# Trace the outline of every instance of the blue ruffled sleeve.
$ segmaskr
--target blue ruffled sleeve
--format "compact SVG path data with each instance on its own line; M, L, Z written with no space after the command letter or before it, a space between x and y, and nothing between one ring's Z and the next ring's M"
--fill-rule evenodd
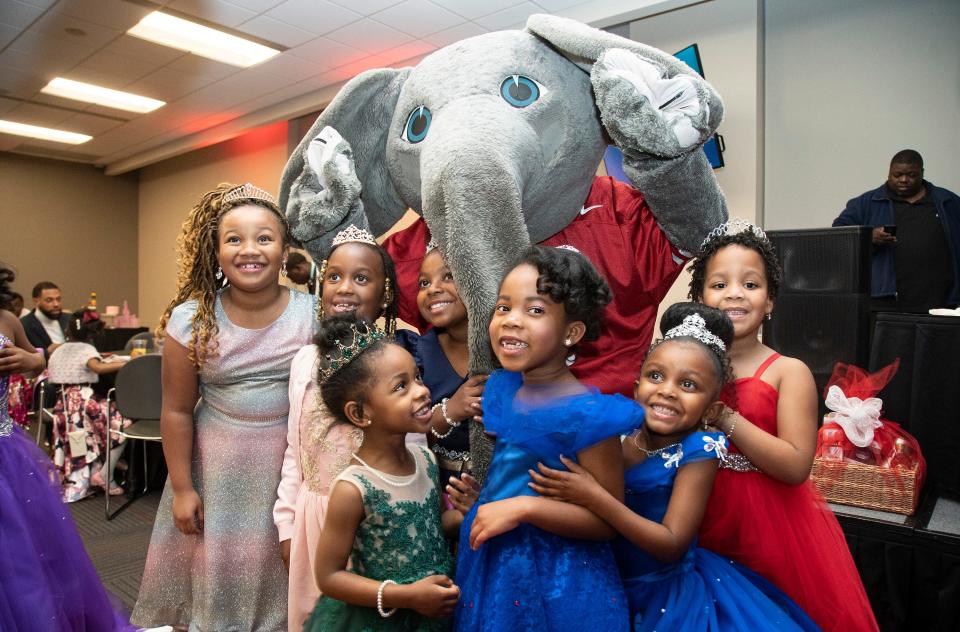
M419 351L419 346L420 336L414 331L406 329L398 329L394 334L394 339L396 343L404 348L412 355L419 370L422 377L425 373L425 369L423 360Z
M485 385L482 397L482 404L484 425L486 430L499 436L509 433L510 425L507 421L508 415L504 409L512 402L516 392L522 384L522 376L518 373L509 372L501 369L491 373Z
M174 307L167 323L165 331L172 338L185 347L189 346L192 333L192 323L197 310L198 303L195 299L191 299Z
M729 446L723 433L711 432L694 432L687 436L682 443L683 456L680 461L679 466L710 459L720 459L726 456L726 452Z
M644 418L644 413L642 407L632 400L618 394L612 395L604 395L596 394L586 401L583 409L579 432L573 442L573 451L579 451L611 437L628 434L641 426Z

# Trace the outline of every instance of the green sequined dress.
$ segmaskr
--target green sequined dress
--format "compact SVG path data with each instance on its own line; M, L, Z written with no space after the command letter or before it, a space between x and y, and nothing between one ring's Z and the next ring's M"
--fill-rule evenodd
M350 465L334 482L345 481L357 487L363 498L365 517L358 526L351 557L351 571L377 581L389 579L401 584L412 583L430 575L442 574L453 577L453 562L440 524L440 498L437 489L438 468L432 453L421 447L409 446L417 465L416 472L408 477L397 477L358 465ZM376 609L352 605L323 596L319 600L304 628L307 632L361 632L383 630L410 632L449 630L453 621L430 619L412 610L399 610L389 618L382 618Z

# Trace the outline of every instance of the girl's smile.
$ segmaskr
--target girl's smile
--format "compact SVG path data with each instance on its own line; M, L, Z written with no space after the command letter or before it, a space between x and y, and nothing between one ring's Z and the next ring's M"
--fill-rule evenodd
M383 308L385 279L382 260L377 251L365 244L348 242L337 247L328 259L322 282L321 302L325 314L340 314L356 312L361 316L370 320L377 320Z

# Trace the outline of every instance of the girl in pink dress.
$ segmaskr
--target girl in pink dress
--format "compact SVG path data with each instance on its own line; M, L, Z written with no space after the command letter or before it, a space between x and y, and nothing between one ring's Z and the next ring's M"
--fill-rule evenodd
M288 445L284 457L282 477L274 510L274 521L278 529L282 553L289 570L288 597L288 630L299 632L320 596L314 573L316 549L325 518L331 483L349 464L362 439L362 432L351 424L339 422L325 410L317 388L317 346L312 344L301 349L292 362L289 389ZM330 255L321 265L318 277L321 288L318 316L353 312L372 321L382 316L386 319L386 330L393 332L396 317L395 276L393 261L368 231L350 226L335 237Z
M736 379L721 394L728 411L717 424L731 442L730 454L717 475L700 531L700 544L765 576L802 607L822 629L848 632L878 629L861 581L836 518L809 481L816 441L817 423L817 394L812 374L802 361L782 356L760 342L757 332L772 310L783 272L772 245L760 229L738 219L716 229L704 242L693 265L690 297L725 312L734 324L734 340L728 353Z

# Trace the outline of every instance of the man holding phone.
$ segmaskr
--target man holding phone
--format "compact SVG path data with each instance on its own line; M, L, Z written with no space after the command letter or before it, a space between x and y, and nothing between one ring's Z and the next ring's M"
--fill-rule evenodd
M917 151L906 149L895 154L891 161L886 183L849 201L844 210L833 222L833 226L861 225L873 227L872 298L871 311L926 312L931 308L954 307L960 304L960 197L923 179L923 159Z

